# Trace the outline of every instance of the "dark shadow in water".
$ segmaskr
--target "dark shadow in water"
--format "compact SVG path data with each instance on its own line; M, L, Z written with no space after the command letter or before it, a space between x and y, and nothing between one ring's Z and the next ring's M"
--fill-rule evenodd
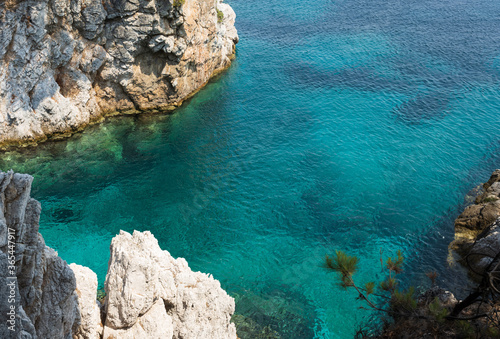
M498 72L492 68L492 62L497 56L500 43L500 27L495 16L490 14L500 10L498 3L473 0L468 4L468 10L464 12L462 3L450 1L441 3L430 0L410 0L406 1L392 0L361 0L357 1L333 1L321 4L324 12L313 20L291 20L288 13L275 9L276 15L264 31L256 20L239 20L242 34L248 33L252 36L275 43L291 46L307 41L312 36L332 37L373 35L385 38L398 49L391 55L387 54L361 67L340 69L335 71L323 69L317 65L300 62L285 64L284 69L291 86L303 88L351 88L367 91L393 91L411 96L410 100L393 110L399 123L417 124L424 120L439 119L449 113L448 106L455 93L472 84L482 84L498 86ZM379 65L388 66L400 73L395 77L388 77L376 69ZM300 10L310 10L312 15L318 14L306 5L300 6ZM371 53L368 45L365 53Z
M418 124L425 120L435 119L444 117L449 111L449 102L450 100L448 95L440 92L422 95L420 94L416 97L409 100L394 108L393 113L396 117L396 119L408 124Z
M385 77L368 68L349 68L336 71L322 70L310 65L303 63L285 65L285 73L289 76L291 84L295 86L305 87L338 88L352 88L365 91L386 91L411 94L418 91L416 85L397 79ZM440 87L441 90L425 94L417 94L416 96L393 109L393 113L396 117L397 121L409 124L418 124L425 120L438 119L442 118L449 113L450 93L459 87L454 80L445 76L439 78L433 77L436 87Z
M454 206L430 222L428 229L413 235L408 241L413 244L406 253L405 262L403 269L403 274L400 275L402 285L405 289L411 285L417 287L417 292L421 292L430 287L431 287L431 282L425 273L432 272L437 272L438 276L435 283L440 287L452 291L457 298L463 298L467 295L474 284L467 279L467 272L462 266L449 260L450 253L447 244L454 240L454 220L465 206L465 200L464 203Z
M51 214L55 222L66 223L73 221L76 219L78 219L73 210L69 208L64 207L60 207L54 209Z
M285 65L285 73L289 76L291 84L295 86L306 87L339 88L353 88L365 91L392 91L405 92L408 88L408 84L400 80L386 77L375 71L367 67L351 68L340 69L335 71L320 69L306 63L298 62L300 63L289 64Z

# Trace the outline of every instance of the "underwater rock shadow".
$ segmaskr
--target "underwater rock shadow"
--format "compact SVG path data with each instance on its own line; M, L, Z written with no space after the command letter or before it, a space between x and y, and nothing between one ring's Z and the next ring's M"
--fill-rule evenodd
M415 97L410 99L395 107L392 112L397 121L412 125L419 124L424 121L438 119L442 118L449 113L450 98L447 94L440 92L436 92L428 94L419 94Z
M387 78L368 68L364 67L343 69L338 71L320 70L313 66L302 63L290 64L285 66L285 72L289 77L292 86L324 88L352 88L365 91L376 92L386 91L402 93L410 95L418 90L415 86L398 79ZM427 94L418 94L412 98L395 107L392 112L397 121L412 125L428 120L441 119L449 113L450 100L450 96L447 92L456 88L456 84L450 81L449 87L439 91L434 91Z
M337 88L352 88L370 92L387 91L408 92L409 86L407 83L397 79L385 77L374 70L370 68L366 67L346 68L335 71L318 69L315 67L306 63L298 62L300 63L288 64L284 65L284 72L289 78L292 86L326 88L326 89Z

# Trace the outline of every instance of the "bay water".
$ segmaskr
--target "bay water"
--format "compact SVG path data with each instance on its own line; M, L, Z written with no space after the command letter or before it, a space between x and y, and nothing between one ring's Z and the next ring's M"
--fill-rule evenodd
M449 241L453 240L453 221L467 202L467 196L500 165L500 21L500 2L491 0L267 0L227 0L237 13L237 27L241 40L232 66L171 115L149 114L114 118L63 141L45 143L33 148L0 154L0 169L29 173L35 177L32 195L42 203L41 230L48 246L55 248L63 259L87 266L97 273L101 287L106 274L110 241L119 231L150 230L173 256L186 258L192 269L212 274L235 299L241 338L249 337L248 327L259 331L266 327L284 338L351 338L357 326L374 320L354 293L339 288L335 275L321 268L325 255L340 249L360 258L360 267L355 279L360 282L383 279L379 258L394 254L400 248L406 259L401 284L429 287L425 272L438 270L440 285L459 289L466 285L465 278L447 263Z

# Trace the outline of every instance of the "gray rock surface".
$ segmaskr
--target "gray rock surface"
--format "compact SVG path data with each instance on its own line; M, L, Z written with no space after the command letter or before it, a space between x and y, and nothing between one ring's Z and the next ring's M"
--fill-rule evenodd
M496 256L500 251L500 217L497 220L483 230L476 238L473 244L470 245L467 255L467 263L475 273L483 273L493 261Z
M174 6L174 0L7 0L0 3L0 145L22 144L43 140L49 136L65 135L76 131L108 114L115 112L136 112L149 109L168 110L175 107L205 84L213 74L228 66L238 38L234 25L235 15L230 6L214 0L185 0L183 5ZM225 14L221 23L217 19L217 8Z
M45 246L43 238L38 232L40 211L40 204L30 197L31 185L33 178L28 175L0 172L0 338L71 338L73 330L78 326L80 319L77 298L75 291L76 284L73 272L66 263L59 257L55 251ZM9 329L6 317L11 305L15 306L16 317L13 332ZM15 269L10 269L9 256L13 250L15 258ZM11 290L8 284L12 284L15 301L10 303ZM14 235L11 240L9 244L9 234Z
M455 221L455 240L450 244L450 248L458 253L462 259L463 263L475 273L482 273L485 268L490 264L497 253L500 252L500 170L497 169L483 186L483 190L478 195L475 199L475 203L465 208Z

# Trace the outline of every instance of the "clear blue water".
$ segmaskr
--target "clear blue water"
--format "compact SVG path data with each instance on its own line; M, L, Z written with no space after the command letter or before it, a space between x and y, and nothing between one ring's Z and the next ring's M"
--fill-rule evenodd
M407 258L404 282L425 286L424 272L434 269L441 271L439 283L450 286L456 282L456 271L446 265L447 245L453 237L453 220L464 206L466 193L485 180L500 163L500 85L500 2L491 0L354 0L324 1L281 0L255 1L228 0L238 14L237 25L241 39L233 66L172 115L145 115L111 119L65 141L46 143L34 149L0 155L0 168L28 172L35 176L33 196L42 202L41 231L48 245L56 249L65 260L92 267L103 284L106 271L110 239L121 230L152 230L162 246L176 256L185 257L193 269L212 273L237 301L237 311L261 326L269 326L286 338L351 338L356 326L369 318L352 293L342 291L321 267L323 256L339 248L361 257L360 281L381 277L378 258L381 248L388 255L401 248Z

